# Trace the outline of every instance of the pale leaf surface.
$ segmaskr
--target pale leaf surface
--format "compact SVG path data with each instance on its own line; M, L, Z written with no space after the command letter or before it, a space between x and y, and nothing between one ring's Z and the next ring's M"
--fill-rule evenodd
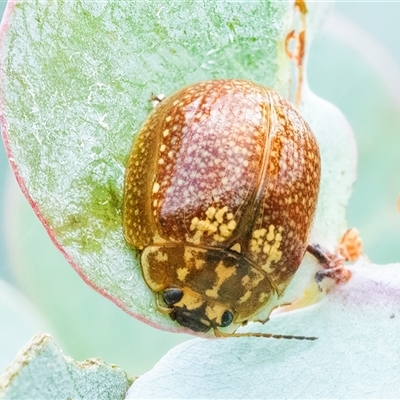
M183 343L172 350L150 371L135 381L128 394L128 399L147 398L204 398L213 399L226 398L279 399L296 398L350 398L355 399L398 398L400 387L400 343L397 337L400 330L400 265L379 266L361 260L351 268L354 277L346 284L334 287L320 303L307 308L274 316L266 325L252 325L251 330L287 334L316 335L318 340L308 341L249 338L236 338L209 340L197 339Z
M98 359L89 359L82 362L75 362L71 358L64 356L51 337L46 334L38 334L22 349L15 360L0 377L0 398L5 399L80 399L124 399L127 388L134 380L117 366L108 364Z

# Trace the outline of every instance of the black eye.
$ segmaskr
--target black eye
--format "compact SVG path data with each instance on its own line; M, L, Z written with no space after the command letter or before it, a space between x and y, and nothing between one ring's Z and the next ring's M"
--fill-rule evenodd
M222 316L221 321L221 325L219 326L224 327L229 326L233 321L234 316L233 316L232 312L228 311L225 311Z
M163 293L163 299L168 306L170 306L178 302L182 299L183 295L183 293L181 289L175 288L167 288Z

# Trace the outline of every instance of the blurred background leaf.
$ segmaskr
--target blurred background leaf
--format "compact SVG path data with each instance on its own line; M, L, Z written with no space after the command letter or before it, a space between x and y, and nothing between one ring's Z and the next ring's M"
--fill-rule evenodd
M19 290L8 283L0 279L0 319L1 323L0 332L0 374L14 358L17 353L21 348L21 343L27 343L34 335L43 330L49 329L51 327L32 302L25 297Z

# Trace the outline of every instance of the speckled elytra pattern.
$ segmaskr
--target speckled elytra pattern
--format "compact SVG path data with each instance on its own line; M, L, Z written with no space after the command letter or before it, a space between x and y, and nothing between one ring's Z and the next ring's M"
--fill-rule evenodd
M251 82L240 80L218 80L194 84L161 101L143 125L131 151L126 173L124 211L124 233L129 244L143 250L141 258L143 273L149 287L157 294L170 287L183 290L183 298L172 307L171 317L194 330L201 330L193 321L208 329L220 327L224 310L233 313L235 323L244 323L266 307L273 308L273 303L283 292L296 271L305 252L309 232L315 210L320 180L320 160L318 146L308 125L294 108L274 91ZM166 311L162 303L159 310Z

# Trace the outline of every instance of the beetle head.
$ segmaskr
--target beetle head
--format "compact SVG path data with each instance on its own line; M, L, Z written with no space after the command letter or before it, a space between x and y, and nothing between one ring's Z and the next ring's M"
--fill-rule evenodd
M144 277L148 285L157 296L159 310L170 315L170 317L181 325L197 332L204 332L233 324L243 324L254 316L262 308L271 303L274 296L274 292L265 274L259 271L238 253L227 249L207 249L186 245L170 244L155 246L149 246L144 249L141 257L141 261Z
M176 320L181 326L189 328L194 331L199 332L206 332L211 329L230 326L234 319L234 314L223 305L216 302L211 302L195 292L187 288L167 288L162 293L162 298L167 307L170 312L171 319Z

